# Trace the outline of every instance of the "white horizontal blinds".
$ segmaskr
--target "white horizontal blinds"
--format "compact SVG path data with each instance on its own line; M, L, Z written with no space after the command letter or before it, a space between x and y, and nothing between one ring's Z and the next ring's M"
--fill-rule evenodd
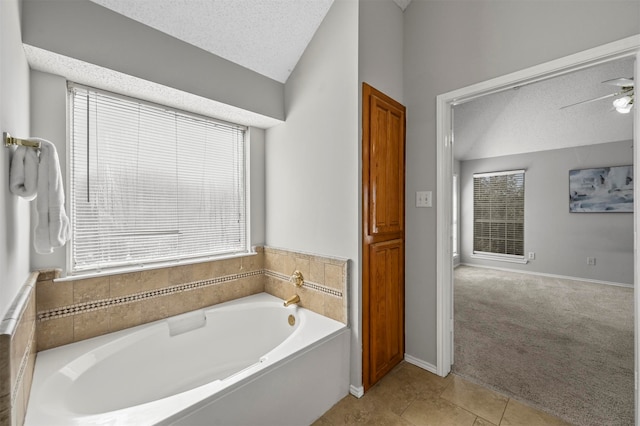
M474 186L474 253L493 253L517 256L524 256L524 170L477 174L473 176Z
M72 244L73 270L80 271L185 258L246 252L245 163L245 133L244 128L81 87L71 86L72 115L71 146L72 176L71 180Z

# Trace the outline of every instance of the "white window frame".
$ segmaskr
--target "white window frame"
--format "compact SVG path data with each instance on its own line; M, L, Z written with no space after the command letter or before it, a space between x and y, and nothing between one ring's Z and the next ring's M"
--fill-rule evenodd
M195 256L180 256L173 258L159 259L155 261L136 262L129 265L106 267L97 266L96 268L83 270L74 270L73 246L74 236L67 245L67 278L112 274L144 269L152 269L183 264L189 264L248 255L253 253L251 246L250 165L250 128L238 124L226 122L210 117L147 101L72 82L68 82L68 88L67 139L67 195L67 208L72 216L71 203L72 171L73 165L71 148L73 104L70 100L71 96L71 87L91 90L119 98L125 99L193 117L197 119L203 119L224 125L244 129L244 177L244 226L245 232L242 250L220 254L206 254Z

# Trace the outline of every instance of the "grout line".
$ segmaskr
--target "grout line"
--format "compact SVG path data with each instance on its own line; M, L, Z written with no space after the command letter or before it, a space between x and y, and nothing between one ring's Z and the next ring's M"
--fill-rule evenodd
M507 397L507 403L506 403L502 414L500 419L498 423L498 426L501 424L503 419L504 419L504 414L505 416L506 410L508 405L511 400L511 398Z

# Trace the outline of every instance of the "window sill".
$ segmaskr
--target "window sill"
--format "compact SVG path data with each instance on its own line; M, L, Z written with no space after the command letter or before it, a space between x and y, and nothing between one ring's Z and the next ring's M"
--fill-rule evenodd
M471 258L504 262L513 263L523 264L527 264L528 260L523 257L517 256L505 255L485 253L472 253Z
M194 259L189 259L161 262L143 265L134 265L107 269L99 271L93 271L83 272L55 279L54 282L63 282L114 275L165 268L215 261L252 256L259 254L255 251L250 252L230 255L218 256L212 256Z

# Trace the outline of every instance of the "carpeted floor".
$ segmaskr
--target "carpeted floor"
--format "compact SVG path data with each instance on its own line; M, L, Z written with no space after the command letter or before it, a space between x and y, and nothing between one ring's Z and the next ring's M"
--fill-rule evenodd
M455 346L453 371L461 376L494 389L548 412L574 424L583 426L634 425L634 350L633 289L464 266L455 269L454 292L454 340Z

